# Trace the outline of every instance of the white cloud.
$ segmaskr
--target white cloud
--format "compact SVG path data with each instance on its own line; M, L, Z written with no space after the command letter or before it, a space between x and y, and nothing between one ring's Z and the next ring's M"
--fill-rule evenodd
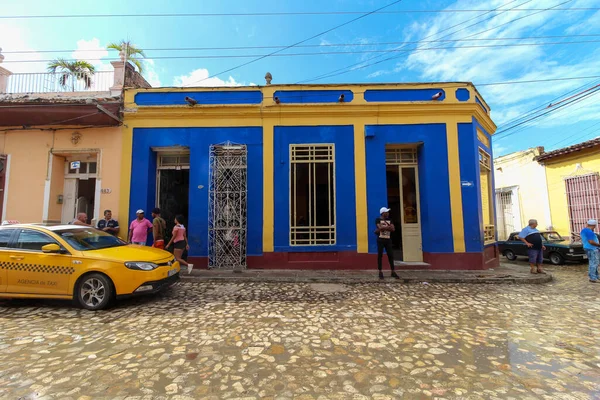
M0 33L2 52L5 57L4 62L0 65L4 68L14 73L25 73L46 72L46 62L17 62L26 60L31 61L43 60L47 58L47 54L35 52L28 44L28 36L29 32L22 29L16 24L3 22L0 25ZM12 54L9 52L25 51L29 53Z
M144 62L144 69L143 76L152 87L161 87L161 82L159 76L156 70L156 66L154 60L150 59L146 59Z
M230 76L227 80L223 80L217 77L213 77L209 78L210 75L208 70L203 68L199 68L186 75L176 76L173 81L173 86L212 87L227 87L244 86L243 83L236 82L234 78Z
M89 40L82 39L78 41L76 50L71 54L71 58L82 61L86 61L95 66L97 70L107 70L110 66L109 62L105 60L100 60L103 58L107 58L109 54L108 50L103 46L100 45L99 39L95 38Z
M435 43L422 42L417 48L450 47L449 49L425 50L413 50L407 55L399 57L400 62L393 68L372 72L370 77L406 70L415 71L424 81L469 81L479 83L551 79L597 75L597 67L600 63L600 51L566 56L569 46L541 46L466 48L458 48L462 46L496 45L510 42L482 41L463 41L454 43L447 42ZM579 11L548 11L536 13L528 12L504 12L486 21L492 14L479 18L484 22L459 32L455 32L479 20L452 28L466 19L461 13L441 13L422 24L412 24L411 29L420 38L436 35L431 40L438 39L453 32L457 33L443 39L490 38L543 36L566 30L580 30L597 25L600 13L592 14ZM478 89L491 105L494 118L499 125L539 105L541 100L560 95L583 85L590 81L572 80L514 85L482 86ZM589 119L600 119L600 114L590 111L591 104L583 102L574 107L569 107L569 118L555 118L550 121L555 125ZM514 4L506 5L505 0L467 0L452 7L491 9L499 7L510 8ZM549 5L546 0L536 0L527 4L527 8L545 9L559 2ZM587 7L589 0L577 0L559 7ZM541 42L529 38L526 43ZM580 112L574 110L581 105ZM528 15L525 19L514 20ZM543 117L540 122L549 120Z

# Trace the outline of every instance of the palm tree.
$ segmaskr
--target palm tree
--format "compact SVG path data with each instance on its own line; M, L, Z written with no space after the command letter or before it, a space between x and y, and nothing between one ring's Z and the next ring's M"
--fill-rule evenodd
M88 62L80 60L76 61L68 61L62 58L58 58L48 64L47 70L51 73L60 73L59 83L62 87L66 87L70 77L71 79L71 87L72 91L75 91L75 82L83 79L86 89L90 88L92 84L92 77L95 73L95 67Z
M112 42L107 45L107 48L116 50L120 52L123 51L126 55L127 61L131 61L137 68L140 73L144 72L143 71L143 61L141 58L146 58L145 52L141 49L137 47L128 40L122 40L118 43Z

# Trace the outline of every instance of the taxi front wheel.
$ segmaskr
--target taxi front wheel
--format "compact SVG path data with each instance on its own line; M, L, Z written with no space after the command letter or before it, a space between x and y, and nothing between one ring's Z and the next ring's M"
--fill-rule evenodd
M83 277L80 281L76 290L78 303L84 308L90 310L100 310L106 308L111 303L113 296L112 282L104 275L96 273L92 273Z

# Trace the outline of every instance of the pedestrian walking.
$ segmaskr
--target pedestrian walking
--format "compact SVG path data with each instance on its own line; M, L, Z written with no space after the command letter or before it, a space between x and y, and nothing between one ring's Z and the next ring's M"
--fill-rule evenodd
M581 238L584 250L585 250L588 257L589 267L588 273L590 282L595 283L599 283L598 269L600 258L600 246L598 237L594 231L597 225L597 221L591 218L587 223L587 227L583 229L580 233Z
M528 254L530 266L530 274L544 274L546 273L542 270L543 256L543 252L547 249L543 244L543 238L541 234L537 229L538 223L536 219L530 219L529 224L520 232L518 236L521 241L524 242L528 249Z
M104 219L99 220L97 224L97 228L113 235L117 235L120 229L118 222L112 218L112 214L111 210L104 210Z
M173 252L176 259L180 264L187 267L188 274L190 274L193 268L193 264L187 263L182 257L184 250L189 250L189 245L187 237L186 229L183 223L185 218L181 215L177 215L175 218L175 225L172 232L172 236L166 248L170 248L171 244L173 244L174 248Z
M133 244L140 245L146 245L148 233L153 226L149 220L144 217L144 211L140 209L136 213L137 218L131 222L130 227L128 242Z
M375 231L377 235L377 243L379 279L384 279L382 268L383 251L385 250L392 273L390 274L394 278L399 279L399 276L396 274L395 269L391 236L391 232L395 232L395 228L389 217L389 213L390 209L386 207L382 207L380 210L380 217L376 218L375 223L377 227Z
M161 216L161 212L159 208L154 208L152 212L153 222L152 221L153 229L153 237L154 241L153 243L153 247L161 249L165 249L164 241L167 225L166 227L166 222Z

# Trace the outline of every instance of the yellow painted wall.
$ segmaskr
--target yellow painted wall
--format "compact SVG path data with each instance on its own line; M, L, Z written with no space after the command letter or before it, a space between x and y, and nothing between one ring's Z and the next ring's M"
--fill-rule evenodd
M48 221L60 221L62 214L62 204L58 204L58 196L64 193L63 192L65 171L65 159L64 157L52 155L52 169L51 174L50 195L48 213Z
M112 208L114 216L119 217L119 203L121 168L121 155L122 147L120 127L108 128L49 130L0 130L0 153L11 155L8 191L8 200L4 219L12 219L27 223L42 222L44 199L44 189L48 171L50 152L60 154L53 157L48 214L48 220L59 220L62 212L62 205L57 204L57 196L61 193L64 180L64 154L100 150L101 156L98 169L103 188L110 188L112 193L100 195L100 215L105 208ZM81 133L81 138L78 144L72 144L71 138L74 131ZM128 216L124 212L125 222Z
M564 177L575 175L577 164L581 164L582 169L578 173L600 172L600 149L596 148L578 152L568 155L545 160L547 181L550 203L550 209L553 227L562 235L567 236L570 232L570 226Z

